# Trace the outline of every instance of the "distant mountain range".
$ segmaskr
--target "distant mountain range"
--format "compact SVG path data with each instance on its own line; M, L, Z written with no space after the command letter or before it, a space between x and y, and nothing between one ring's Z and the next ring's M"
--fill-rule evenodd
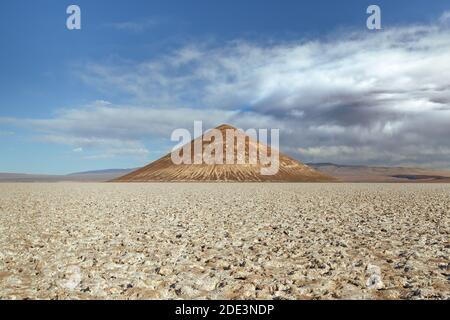
M66 175L43 175L33 174L11 173L0 173L0 182L106 182L127 174L137 169L138 168L132 169L111 169L74 173Z
M397 167L382 167L370 166L344 165L329 163L307 163L308 166L335 178L339 181L344 182L446 182L450 182L450 170L441 170L421 168ZM0 173L0 182L104 182L113 180L126 175L140 168L131 168L129 169L111 169L81 172L64 175L44 175L13 173Z
M126 171L138 169L139 168L134 168L136 169L112 169L98 170L81 172L69 174L68 176L91 175L112 174L123 174L124 171Z
M323 173L334 177L343 182L450 182L450 170L443 170L423 168L405 167L383 167L371 166L349 165L342 165L330 163L308 163L308 165Z

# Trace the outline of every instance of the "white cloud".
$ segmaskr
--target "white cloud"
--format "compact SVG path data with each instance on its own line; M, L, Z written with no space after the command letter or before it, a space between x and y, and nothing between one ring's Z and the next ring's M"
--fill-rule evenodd
M141 159L146 158L151 152L146 145L154 146L156 141L168 145L173 129L180 127L192 129L194 120L203 120L206 129L220 124L222 120L232 119L240 113L236 111L225 110L209 110L206 115L203 110L186 108L159 109L131 106L118 106L102 101L97 101L91 104L77 108L67 109L62 109L55 113L55 117L46 119L30 119L0 118L0 123L27 128L31 128L38 134L37 139L42 142L66 145L73 147L72 151L76 153L85 153L84 158L89 159L111 158L121 156L137 157Z
M0 129L0 137L7 137L14 136L15 134L15 132L11 131L1 131Z
M106 150L101 153L98 153L84 156L83 158L87 160L92 160L107 159L114 158L122 156L128 157L132 156L137 157L143 160L147 159L146 158L150 153L146 148L142 147L143 148L132 148L118 149L118 148Z
M161 23L159 20L155 19L146 19L148 20L138 21L126 21L110 23L106 25L106 26L114 29L120 31L126 31L136 33L140 33L146 31L155 27Z
M445 11L441 16L439 20L440 23L446 25L444 24L450 25L450 11Z

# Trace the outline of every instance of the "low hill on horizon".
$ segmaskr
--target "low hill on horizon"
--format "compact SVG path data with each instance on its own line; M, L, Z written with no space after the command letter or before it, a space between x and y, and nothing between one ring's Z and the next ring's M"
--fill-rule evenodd
M379 166L353 165L343 165L331 163L307 163L309 165L317 170L334 177L343 182L424 182L450 182L450 170L436 169L413 167L397 167Z
M106 182L133 171L137 169L104 169L106 170L87 171L85 172L73 173L65 175L57 175L35 174L13 173L0 173L0 182L21 182L25 183L29 182Z

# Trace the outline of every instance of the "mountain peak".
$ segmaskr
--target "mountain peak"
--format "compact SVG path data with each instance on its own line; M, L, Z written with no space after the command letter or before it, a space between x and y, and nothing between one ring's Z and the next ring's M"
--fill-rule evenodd
M238 148L237 139L234 144L234 152L233 159L245 159L245 164L235 163L229 164L224 160L217 163L209 164L205 162L195 164L195 155L191 154L190 163L174 164L170 153L158 160L140 169L114 180L114 181L119 182L180 181L231 181L252 182L260 181L283 182L309 182L332 181L333 179L286 155L279 153L279 158L277 162L279 169L274 175L262 175L263 168L267 168L267 164L262 163L259 156L256 163L251 163L247 161L250 156L250 147L253 150L270 150L269 146L245 136L244 149ZM203 139L204 135L185 145L187 149L202 153L214 143ZM221 130L223 142L221 145L224 149L222 156L224 159L227 150L225 138L227 129L238 130L229 124L222 124L215 129ZM196 147L196 143L200 138L202 141L200 151L195 151ZM178 150L184 151L184 146Z
M215 128L215 129L223 131L224 130L230 129L235 130L236 130L238 129L228 124L221 124L221 125Z

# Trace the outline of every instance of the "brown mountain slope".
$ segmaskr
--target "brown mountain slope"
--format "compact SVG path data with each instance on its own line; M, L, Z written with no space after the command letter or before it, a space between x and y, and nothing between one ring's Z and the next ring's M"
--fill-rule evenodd
M260 169L264 167L259 158L257 164L249 164L248 158L251 145L265 150L271 153L270 147L260 144L246 135L245 144L245 155L239 155L237 151L237 143L233 145L235 157L243 156L246 160L246 164L186 164L175 165L172 161L170 153L158 160L144 167L119 178L113 180L113 182L149 182L153 181L170 182L222 181L257 182L267 181L268 182L318 182L333 181L334 179L311 168L286 155L280 153L279 171L274 175L262 175ZM220 130L223 136L223 153L225 158L225 151L227 147L225 138L227 129L236 131L237 129L228 125L222 125L216 128ZM194 141L203 140L203 136L191 141L191 150L194 150ZM212 143L203 141L203 150ZM193 159L194 155L190 157Z

